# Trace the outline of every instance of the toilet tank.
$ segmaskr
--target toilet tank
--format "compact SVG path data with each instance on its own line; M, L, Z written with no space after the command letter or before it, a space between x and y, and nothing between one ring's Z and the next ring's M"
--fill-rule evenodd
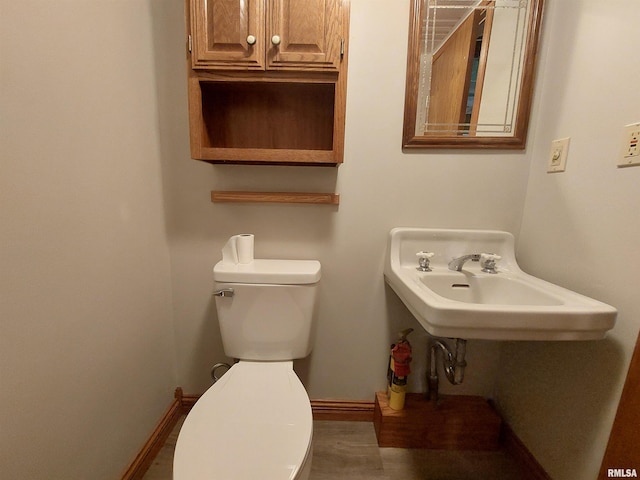
M215 290L233 289L233 295L215 297L216 306L224 350L227 356L241 360L272 361L291 360L308 356L312 348L314 315L317 287L320 277L320 262L313 260L277 260L257 259L248 264L232 264L220 262L214 267Z

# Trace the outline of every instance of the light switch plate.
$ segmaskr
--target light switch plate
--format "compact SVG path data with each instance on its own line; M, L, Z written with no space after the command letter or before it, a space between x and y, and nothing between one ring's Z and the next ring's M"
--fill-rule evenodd
M570 140L570 137L554 140L551 145L551 150L549 156L547 173L564 172L566 168L566 164Z

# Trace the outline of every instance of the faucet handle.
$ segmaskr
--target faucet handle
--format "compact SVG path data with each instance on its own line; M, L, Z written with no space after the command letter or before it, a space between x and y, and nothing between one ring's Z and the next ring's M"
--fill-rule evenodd
M418 257L418 261L419 265L416 269L423 272L428 272L433 270L429 267L430 259L436 254L433 252L429 252L421 251L416 253L416 257Z
M481 267L482 267L481 271L487 273L491 273L493 274L498 273L496 269L496 262L503 258L499 255L490 253L482 253L480 256Z

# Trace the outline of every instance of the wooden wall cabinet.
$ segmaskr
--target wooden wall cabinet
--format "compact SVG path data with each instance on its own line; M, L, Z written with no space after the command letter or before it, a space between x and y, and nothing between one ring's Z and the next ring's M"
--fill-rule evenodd
M187 0L188 68L191 153L193 158L214 163L235 163L305 165L338 165L343 159L349 2L344 0Z

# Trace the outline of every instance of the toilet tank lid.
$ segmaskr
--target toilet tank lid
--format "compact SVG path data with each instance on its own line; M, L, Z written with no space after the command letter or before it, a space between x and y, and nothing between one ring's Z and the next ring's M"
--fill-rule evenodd
M287 260L265 259L255 259L249 264L239 264L218 262L214 267L214 281L223 282L253 284L312 284L318 282L321 276L321 264L316 260Z

